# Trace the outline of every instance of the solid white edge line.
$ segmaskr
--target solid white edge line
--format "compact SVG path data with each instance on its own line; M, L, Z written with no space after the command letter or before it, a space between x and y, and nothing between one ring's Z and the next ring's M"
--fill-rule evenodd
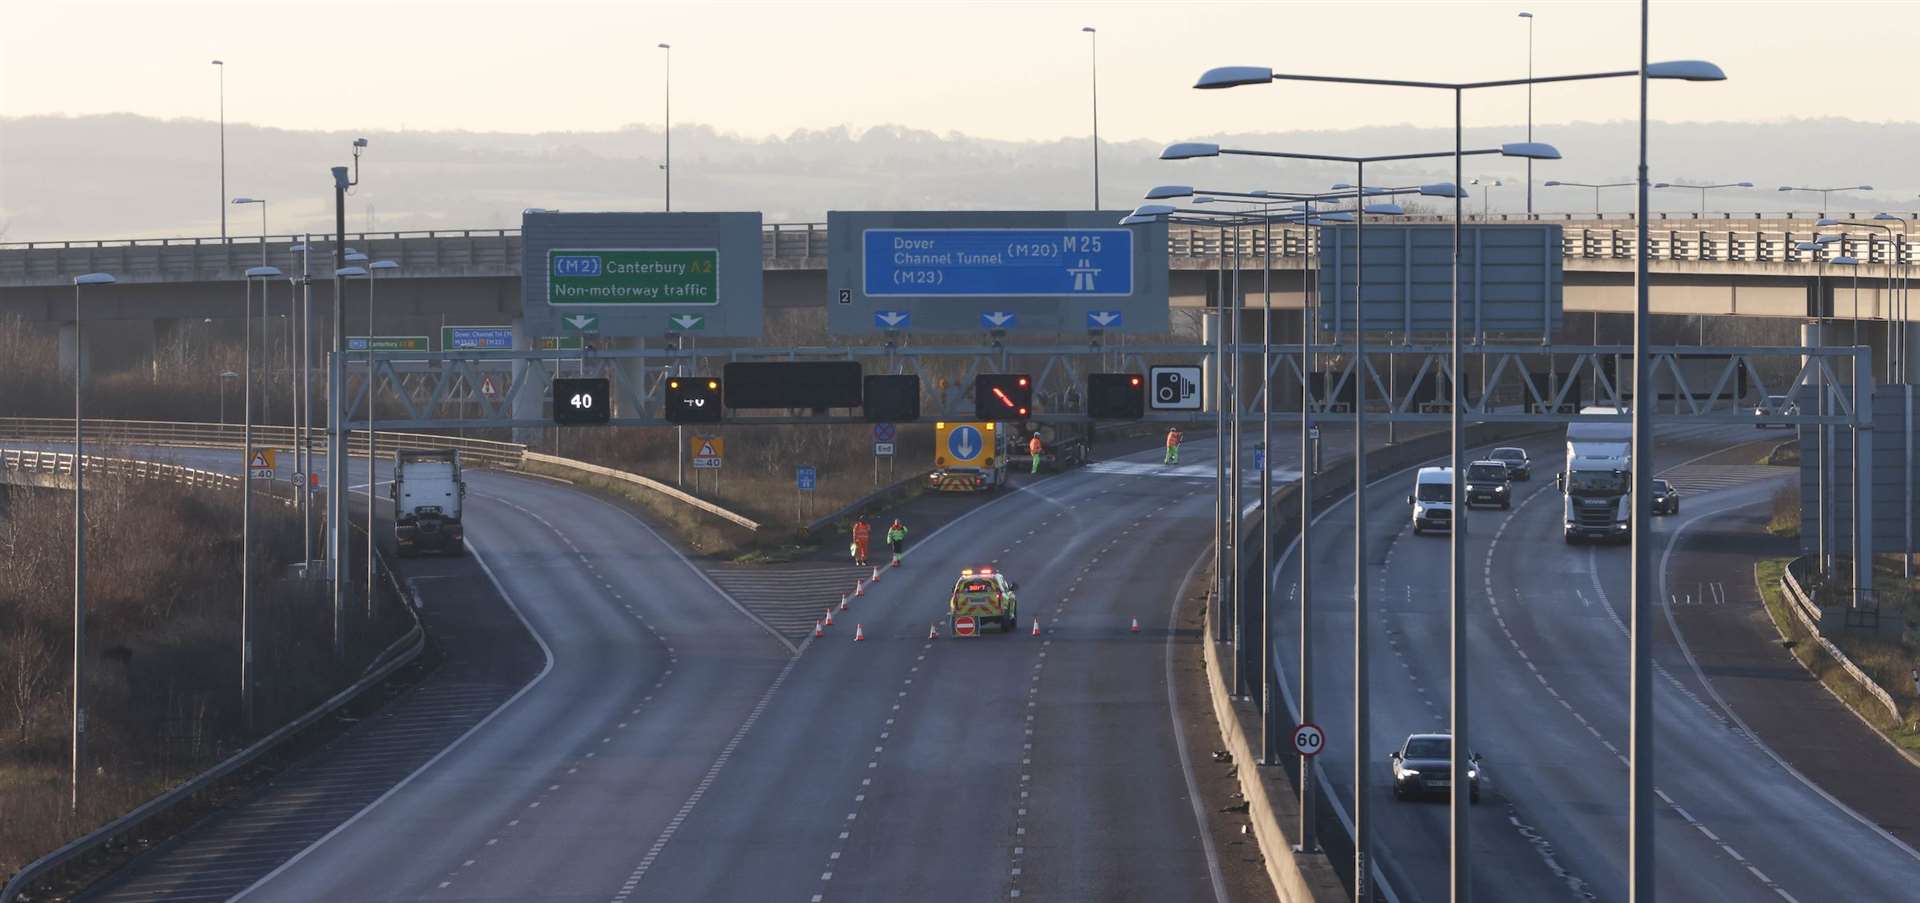
M544 680L553 668L554 658L550 646L528 620L501 584L476 545L468 538L462 541L499 594L541 648L546 664L536 676L482 719L428 760L350 817L270 872L229 899L238 900L246 897L304 859L310 854L353 825L460 746Z
M1173 637L1178 626L1178 612L1182 594L1209 555L1203 554L1197 557L1175 589L1169 611L1169 633L1164 644L1165 681L1174 737L1191 805L1201 839L1216 903L1230 903L1217 851L1212 839L1184 731L1180 721L1180 708L1175 690ZM1200 638L1202 643L1211 641L1204 626Z
M1920 852L1826 791L1795 768L1760 738L1728 704L1704 674L1676 622L1670 605L1663 607L1668 625L1679 649L1698 680L1718 707L1734 722L1757 748L1771 759L1784 771L1832 805L1912 858L1920 861ZM1700 513L1684 522L1669 534L1667 545L1663 552L1658 574L1663 591L1667 584L1669 560L1683 533L1700 520L1765 503L1765 498Z

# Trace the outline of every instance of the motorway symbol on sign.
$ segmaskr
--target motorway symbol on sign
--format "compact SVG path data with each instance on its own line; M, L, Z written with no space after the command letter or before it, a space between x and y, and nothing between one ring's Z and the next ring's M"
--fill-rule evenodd
M1158 411L1201 410L1203 405L1200 392L1201 380L1201 367L1184 365L1151 366L1149 375L1150 393L1148 399L1150 409Z
M1017 318L1014 313L1006 311L992 311L979 315L983 327L990 329L1006 329L1015 325Z
M895 443L891 442L874 442L874 456L890 456L894 455L895 449Z
M891 423L878 423L873 428L873 438L875 442L893 442L897 434L896 426Z
M984 445L982 434L976 427L966 425L956 426L948 435L948 450L957 463L969 462L982 452Z
M1133 294L1133 232L1124 228L959 228L892 229L874 228L863 231L862 275L865 294L870 298L889 296L916 297L1028 297L1125 296Z
M491 398L497 395L497 389L491 375L484 375L479 390L480 394L486 397Z
M599 329L600 318L596 315L573 315L562 318L562 322L571 330L582 333L597 333Z
M953 618L953 631L956 636L975 636L977 629L978 623L975 617L970 615L961 615Z
M1101 311L1090 311L1086 313L1087 328L1093 329L1097 328L1101 329L1121 326L1123 319L1122 312L1117 310L1103 310Z
M668 318L669 322L681 330L704 330L706 318L704 315L683 314Z
M1303 723L1296 727L1293 736L1293 745L1297 753L1303 756L1310 757L1314 756L1321 752L1324 747L1325 737L1321 727L1311 723Z
M911 317L908 311L887 310L875 311L874 317L876 328L899 330L909 328L911 324Z
M796 470L796 480L797 488L802 491L811 491L815 490L817 471L813 466L798 466Z

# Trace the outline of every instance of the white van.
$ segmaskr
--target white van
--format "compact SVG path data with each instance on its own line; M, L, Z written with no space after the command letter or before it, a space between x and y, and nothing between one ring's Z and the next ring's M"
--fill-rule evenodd
M1449 467L1421 467L1417 473L1414 493L1408 496L1408 502L1412 507L1412 529L1415 536L1430 530L1450 532L1453 521L1452 487L1454 471Z

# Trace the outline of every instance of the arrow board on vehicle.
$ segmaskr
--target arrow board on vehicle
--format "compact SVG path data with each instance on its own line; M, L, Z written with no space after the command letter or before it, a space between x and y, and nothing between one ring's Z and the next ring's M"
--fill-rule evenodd
M983 435L976 427L962 425L955 427L948 436L949 451L957 462L970 461L979 455L984 447Z

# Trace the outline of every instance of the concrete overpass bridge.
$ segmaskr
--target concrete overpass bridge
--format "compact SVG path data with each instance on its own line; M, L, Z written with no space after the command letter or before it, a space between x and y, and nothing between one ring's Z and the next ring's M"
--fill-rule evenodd
M1861 320L1863 339L1886 353L1885 321L1905 315L1895 297L1902 276L1916 262L1920 220L1914 213L1876 227L1837 226L1815 229L1815 215L1662 214L1650 233L1654 313L1700 319L1733 316L1799 320L1824 316ZM74 318L71 278L83 272L110 271L121 284L88 295L80 315L88 321L147 321L160 342L182 321L239 319L245 270L264 261L290 274L302 271L302 257L288 249L306 236L284 235L248 239L188 238L0 243L0 313L67 326ZM380 334L435 334L440 325L511 324L520 317L520 233L515 229L349 233L347 247L401 264L379 280ZM1532 218L1562 225L1566 309L1572 315L1556 342L1589 338L1588 330L1567 331L1590 320L1597 338L1602 322L1631 310L1634 224L1630 217L1557 214ZM1267 243L1259 229L1173 228L1169 235L1171 304L1194 311L1219 305L1237 258L1241 293L1258 307ZM828 237L825 223L767 224L762 242L765 301L770 310L825 307ZM1316 232L1298 227L1273 230L1272 281L1277 309L1298 311ZM314 273L330 272L331 237L315 236ZM1817 234L1843 236L1820 252L1795 248ZM283 282L272 289L272 307L279 312L290 290ZM1276 318L1276 331L1297 335L1296 317ZM324 304L331 290L328 280L316 279L315 298ZM1829 263L1842 253L1862 262L1853 268ZM1871 213L1833 213L1835 219L1869 220ZM1437 217L1400 217L1399 222L1446 221ZM1491 223L1524 221L1525 217L1495 215ZM349 307L349 330L359 330Z

